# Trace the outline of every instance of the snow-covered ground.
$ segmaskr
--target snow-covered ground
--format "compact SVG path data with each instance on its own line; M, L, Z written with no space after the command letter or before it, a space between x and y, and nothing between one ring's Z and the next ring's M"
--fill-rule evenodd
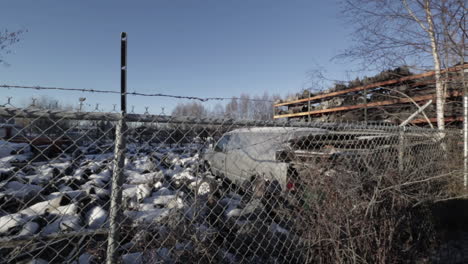
M170 263L192 257L205 257L213 261L241 262L261 260L270 261L287 247L284 243L288 240L289 231L282 223L268 212L261 199L248 199L239 192L231 191L218 192L218 196L212 196L213 176L205 170L201 156L203 145L194 143L181 146L171 146L159 144L143 144L129 143L127 147L122 194L122 235L124 239L120 245L123 263L144 263L158 260ZM0 261L13 262L26 259L40 263L72 261L76 263L102 262L106 236L88 234L108 228L109 220L113 150L112 144L96 144L80 148L82 155L78 158L65 154L46 162L28 162L32 156L30 149L24 145L8 143L0 152L0 241L24 239L34 236L47 237L75 233L74 237L68 236L58 244L51 240L47 243L30 247L25 244L3 247L0 251ZM273 248L278 251L269 255L262 252ZM254 247L264 247L260 251ZM262 234L263 238L253 237ZM278 244L284 248L278 249Z

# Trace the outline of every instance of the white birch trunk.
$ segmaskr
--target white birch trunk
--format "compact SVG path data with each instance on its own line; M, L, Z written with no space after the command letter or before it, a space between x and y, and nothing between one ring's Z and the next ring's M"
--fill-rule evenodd
M431 45L432 55L434 62L435 77L436 91L436 116L438 128L443 131L445 128L444 110L445 98L443 82L441 76L441 64L440 57L436 40L434 23L432 13L430 7L430 0L425 0L425 8L426 18L428 25L427 32L429 36Z

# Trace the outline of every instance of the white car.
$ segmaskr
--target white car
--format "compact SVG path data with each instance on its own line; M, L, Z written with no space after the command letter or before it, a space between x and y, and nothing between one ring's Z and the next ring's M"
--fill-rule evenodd
M251 182L258 177L271 182L277 182L282 190L291 189L294 187L294 182L293 173L290 163L279 158L279 153L286 150L290 149L290 141L296 138L312 135L322 134L326 134L330 131L324 129L314 128L280 127L255 127L237 129L226 133L219 139L215 145L204 154L204 159L213 174L241 186L243 184L247 182Z

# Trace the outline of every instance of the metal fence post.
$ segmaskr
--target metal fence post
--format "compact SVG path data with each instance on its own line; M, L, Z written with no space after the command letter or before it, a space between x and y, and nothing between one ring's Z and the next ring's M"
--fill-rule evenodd
M119 231L122 212L122 190L125 156L126 144L125 135L127 130L125 121L126 113L126 83L127 63L126 59L127 55L127 34L122 31L121 38L121 117L117 125L115 142L114 163L111 188L110 221L107 252L107 264L117 263L118 261Z

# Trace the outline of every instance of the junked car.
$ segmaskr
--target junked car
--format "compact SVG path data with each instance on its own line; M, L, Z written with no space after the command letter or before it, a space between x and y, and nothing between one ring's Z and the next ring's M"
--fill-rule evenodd
M282 127L255 127L238 129L225 133L216 143L212 148L205 152L204 157L206 164L214 175L240 186L253 181L259 178L263 180L277 184L281 190L292 190L295 186L296 174L290 162L281 155L290 148L290 142L298 138L316 135L324 135L330 132L326 129L312 128Z
M395 129L379 130L377 129L361 128L341 130L339 126L334 127L331 125L326 128L298 127L257 127L236 129L226 133L208 150L204 154L205 165L219 178L243 187L245 183L258 183L258 179L272 183L276 183L275 188L284 191L299 191L305 177L310 177L311 170L318 169L318 166L326 164L348 170L361 170L366 168L371 171L375 171L380 166L401 166L401 153L407 152L412 154L405 156L405 160L419 157L419 153L424 154L424 148L436 148L440 144L431 133L420 131L405 134L405 152L400 149L401 134ZM369 160L369 156L384 156L388 158L381 160ZM370 161L361 165L364 160Z

